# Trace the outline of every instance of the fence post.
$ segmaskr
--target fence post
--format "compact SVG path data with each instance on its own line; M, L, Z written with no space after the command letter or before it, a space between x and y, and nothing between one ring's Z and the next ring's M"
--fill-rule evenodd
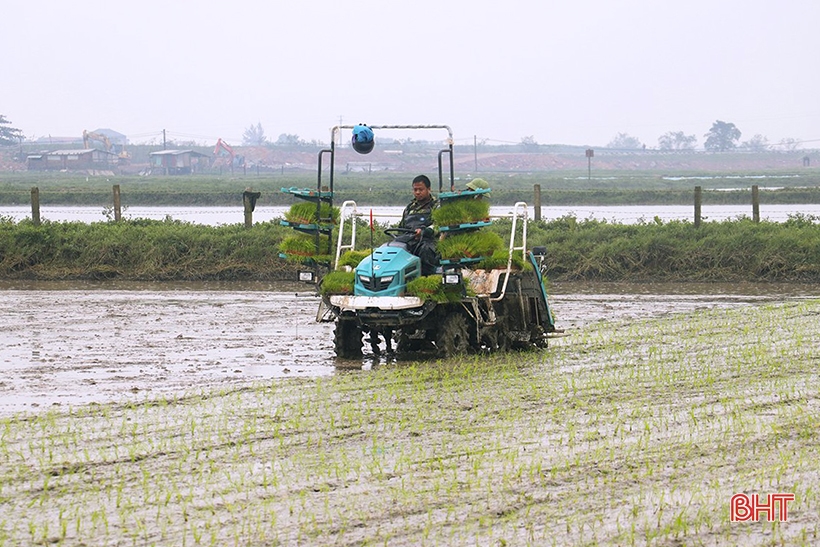
M540 184L534 184L534 221L541 221L541 188Z
M41 222L40 215L39 188L37 187L31 187L31 199L32 217L32 221L35 226L39 226Z
M121 204L120 189L120 185L116 184L118 185L113 185L113 196L114 218L115 222L119 222L121 219Z
M752 185L752 208L753 222L759 223L760 219L759 189L758 185Z
M261 192L253 192L249 186L243 193L244 217L244 222L245 228L251 228L253 224L253 213L257 199L261 196Z
M702 190L701 186L696 186L695 189L694 200L695 198L694 207L694 224L696 228L700 227L701 223L701 210Z

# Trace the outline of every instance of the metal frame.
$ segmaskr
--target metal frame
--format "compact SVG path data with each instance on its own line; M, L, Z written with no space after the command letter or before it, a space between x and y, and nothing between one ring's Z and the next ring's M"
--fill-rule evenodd
M509 279L511 270L513 253L517 250L522 250L522 258L526 253L528 214L527 204L524 202L516 202L513 209L512 218L508 260L504 281L499 296L491 299L493 301L500 301L504 297ZM515 243L517 232L517 221L520 216L522 223L522 242L520 246L516 246Z
M332 209L333 205L335 174L336 141L342 129L353 129L357 125L335 125L331 130L330 148L319 151L318 156L318 162L317 195L322 196L322 171L324 155L330 154L328 198L321 198L317 200L317 212L316 217L319 224L324 220L331 226L328 236L328 244L327 255L333 255L332 242L332 224L331 219L322 219L320 215L322 201L327 202ZM368 125L373 130L440 129L446 130L448 135L446 142L448 148L438 151L439 194L443 191L444 174L442 157L446 154L449 160L449 181L450 191L454 190L455 186L454 165L454 142L452 129L446 125ZM320 233L317 232L315 241L316 247L319 252ZM337 267L338 257L337 251L336 261L330 267L331 271Z

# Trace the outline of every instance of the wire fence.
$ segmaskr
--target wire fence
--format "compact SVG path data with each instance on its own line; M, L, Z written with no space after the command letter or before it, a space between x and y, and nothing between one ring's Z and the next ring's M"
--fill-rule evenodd
M212 226L237 223L243 219L246 212L240 194L228 192L203 192L187 193L170 190L166 195L179 197L177 201L181 205L127 205L127 193L119 212L119 217L127 219L179 220L186 222ZM533 194L521 191L515 193L529 204L527 218L548 221L570 216L580 220L593 220L624 224L681 221L695 221L696 205L544 205L537 212L533 206ZM17 191L12 205L0 205L0 218L17 222L37 218L54 222L98 222L116 219L111 192L78 191L79 196L99 195L105 204L99 205L62 204L41 204L48 199L48 194L37 191L36 204L34 187L31 193ZM759 217L760 221L783 222L795 216L820 220L820 204L757 204L758 213L750 199L748 204L701 205L700 209L701 221L720 221ZM381 223L389 224L397 222L401 217L403 206L367 205L367 198L372 192L350 192L345 194L359 203L358 216L367 217L371 213ZM258 222L271 222L282 218L290 205L259 205L253 211L253 221ZM186 205L190 201L198 201L202 195L229 196L236 199L236 205ZM505 217L511 214L514 205L494 205L490 211L493 217ZM394 200L399 198L394 191L390 193ZM292 203L292 197L284 201ZM387 193L380 190L373 193Z

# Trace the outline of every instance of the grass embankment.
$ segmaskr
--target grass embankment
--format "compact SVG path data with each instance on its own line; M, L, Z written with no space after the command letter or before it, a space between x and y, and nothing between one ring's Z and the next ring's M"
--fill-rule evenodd
M0 419L0 545L38 544L99 545L632 545L817 545L820 444L816 432L820 409L817 363L819 300L805 303L711 311L623 324L600 323L557 342L547 351L445 362L405 364L311 380L283 380L230 391L198 393L167 400L93 406ZM730 523L730 496L738 494L794 493L786 522Z
M650 222L633 226L567 217L547 222L530 222L527 246L547 246L548 277L553 281L576 280L613 281L752 281L820 282L820 228L815 219L797 216L784 223L738 221L706 222L697 229L691 222ZM85 279L114 278L138 280L175 280L294 279L296 266L278 257L280 241L295 232L274 222L257 224L247 230L239 225L212 227L173 221L133 220L87 224L46 222L37 228L29 221L14 222L0 219L0 277L38 279ZM366 224L359 220L359 248L371 245ZM509 238L509 221L498 221L492 229L504 239ZM388 239L379 229L374 237L375 246Z
M172 221L137 220L86 224L79 222L47 222L35 227L29 220L18 223L0 221L0 277L40 279L96 279L113 278L143 280L219 280L242 279L293 279L291 267L278 257L278 242L293 231L273 223L261 223L248 230L239 225L212 227Z
M691 222L675 221L664 223L660 221L634 225L616 224L593 220L578 221L571 216L550 222L530 224L528 238L529 245L546 245L547 251L548 278L555 280L644 281L764 281L813 282L820 281L820 225L814 217L794 216L784 223L763 222L755 223L750 219L716 222L704 222L698 229Z

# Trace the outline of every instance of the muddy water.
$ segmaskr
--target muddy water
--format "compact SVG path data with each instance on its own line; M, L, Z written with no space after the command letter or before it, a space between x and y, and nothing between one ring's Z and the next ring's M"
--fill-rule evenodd
M333 354L333 325L314 321L319 300L302 286L274 286L260 283L234 284L43 283L0 282L0 415L98 402L140 400L161 395L287 377L315 377L353 368L366 370L380 361L371 357L355 363L337 361ZM820 287L796 285L681 285L555 284L551 288L553 309L559 326L571 334L593 321L623 322L661 315L717 307L750 305L819 296Z

